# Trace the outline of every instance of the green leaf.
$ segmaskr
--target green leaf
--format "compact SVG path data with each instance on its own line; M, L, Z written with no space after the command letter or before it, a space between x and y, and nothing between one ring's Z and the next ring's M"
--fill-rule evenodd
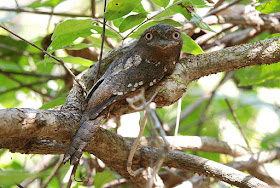
M165 8L168 4L169 4L170 0L152 0L153 3L157 5Z
M86 40L89 40L91 47L101 48L99 47L101 47L102 39L101 37L90 36L86 38L88 39ZM108 50L112 50L111 46L110 48L105 42L104 45L104 49Z
M27 178L31 177L35 177L39 175L37 174L31 174L27 172L23 171L19 171L13 170L6 171L0 170L0 188L1 186L6 187L10 187L16 184L21 182Z
M90 60L83 58L79 57L68 56L64 57L58 57L66 63L76 64L88 67L92 65L94 62Z
M60 3L66 0L48 0L44 1L42 0L38 0L27 6L27 7L31 8L46 7L54 7Z
M0 35L0 39L1 43L0 48L0 55L6 55L19 54L21 52L25 51L26 47L27 49L28 44L22 41L13 39L9 36L4 36ZM1 59L3 59L2 57Z
M256 6L256 10L257 10L265 14L268 14L273 13L280 12L280 1L278 0L268 0L264 1L257 1L260 2L264 2L260 4L261 5Z
M136 15L131 15L125 18L121 23L119 27L120 32L124 32L129 29L133 28L134 26L138 25L144 21L146 17L146 15L144 14L138 14Z
M92 23L92 19L81 20L75 19L69 19L64 22L60 23L56 28L52 36L52 42L48 49L48 51L52 53L54 51L62 48L65 46L72 44L74 40L75 40L79 37L87 37L91 35L92 34L91 30L93 27Z
M280 78L280 63L276 63L278 64L266 65L265 65L250 67L245 68L235 71L235 75L240 82L239 85L242 86L255 85L264 83L270 80L275 80L273 79L279 80ZM270 83L268 82L267 84L273 84L273 81L270 81Z
M199 8L209 7L205 2L204 0L188 0L184 2L189 2L190 4L191 5L196 7Z
M133 9L133 12L145 14L149 14L148 13L143 6L141 2L140 4Z
M101 188L104 184L109 182L115 179L116 178L113 172L109 170L107 170L100 173L97 173L94 178L94 184L95 188Z
M120 36L115 32L108 29L105 29L105 34L107 37L114 38L120 38ZM98 34L102 34L103 30L103 27L99 26L92 26L92 29L96 31Z
M7 61L3 59L0 59L0 69L8 71L20 71L18 72L22 71L21 67L17 65L19 64L16 63L11 61Z
M201 17L197 14L194 12L192 12L192 16L191 21L193 21L199 28L213 32L216 32L210 28L209 25L202 21Z
M86 48L93 47L100 48L101 44L101 40L100 42L91 44L81 43L77 44L73 44L65 47L65 49L70 50L81 50ZM109 45L104 44L103 48L107 50L111 50L113 49L107 46Z
M113 20L114 27L115 25L118 29L121 23L124 19L122 16L121 18L120 18Z
M50 109L55 107L61 105L65 104L66 100L66 97L59 97L55 99L45 104L44 104L39 108L42 109Z
M257 84L257 86L260 86L270 88L279 88L280 86L280 79L270 79L272 80L268 80L260 84Z
M200 46L191 38L188 36L184 34L182 34L183 44L182 50L184 53L188 53L193 54L195 55L204 53Z
M124 0L111 0L108 4L107 8L106 9L105 16L106 20L113 20L121 17L128 14L129 13L136 7L138 6L141 1L142 0L128 0L130 1Z
M147 23L142 26L135 32L129 37L134 38L138 38L144 31L150 27L154 26L155 25L163 23L166 24L170 25L174 27L178 27L183 26L180 23L175 21L171 19L163 19L165 20L156 21L152 21Z
M175 6L170 7L170 11L171 10L174 12L182 14L187 20L190 20L191 18L191 14L186 8L179 5L175 5Z

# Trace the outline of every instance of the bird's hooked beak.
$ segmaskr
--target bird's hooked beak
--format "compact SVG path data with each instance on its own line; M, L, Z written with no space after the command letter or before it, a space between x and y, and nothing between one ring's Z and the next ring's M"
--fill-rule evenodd
M177 41L161 40L157 41L154 41L147 43L148 46L160 48L160 49L164 50L168 48L174 47L180 44L179 43L178 41Z

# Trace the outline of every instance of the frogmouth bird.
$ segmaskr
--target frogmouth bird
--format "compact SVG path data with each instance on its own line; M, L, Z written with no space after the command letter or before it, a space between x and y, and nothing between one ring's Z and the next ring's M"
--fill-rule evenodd
M78 162L82 154L83 150L92 137L96 129L93 127L98 127L101 121L98 117L105 110L116 101L121 99L125 95L129 93L138 90L143 87L146 89L156 84L166 76L172 73L179 58L183 42L180 31L172 26L164 24L159 24L146 29L134 47L129 51L113 61L105 73L95 84L90 90L86 100L86 105L81 122L81 127L77 132L64 156L64 162L66 162L70 159L72 165Z

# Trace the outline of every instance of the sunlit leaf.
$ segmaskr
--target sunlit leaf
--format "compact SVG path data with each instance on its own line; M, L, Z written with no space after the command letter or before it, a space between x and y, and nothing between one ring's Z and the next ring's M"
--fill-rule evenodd
M245 68L235 71L235 75L240 82L239 83L240 86L244 86L251 85L260 84L265 82L269 80L278 79L280 79L280 63L276 63L278 64L266 65L265 65L250 67Z
M143 6L141 2L140 4L133 9L133 12L145 14L149 14L148 13Z
M191 13L184 7L180 5L176 5L170 8L170 10L174 12L182 14L187 20L190 20L191 18Z
M209 7L205 2L204 0L188 0L183 2L188 2L191 4L189 5L196 6L198 8Z
M125 18L121 17L121 18L116 19L112 21L114 25L114 27L115 25L118 29L120 25Z
M24 180L29 177L35 177L39 175L35 173L31 173L23 171L16 171L9 170L11 171L6 171L0 170L0 188L1 186L6 187L10 187L18 183L20 183Z
M69 19L64 22L60 23L56 28L52 36L52 42L48 50L52 52L65 46L72 44L74 40L75 40L79 37L87 37L92 34L91 30L93 27L92 23L92 19L79 20L77 19Z
M264 81L263 83L257 84L257 86L260 86L270 88L280 88L280 78L278 79L273 79Z
M101 44L101 42L97 43L90 44L84 43L75 44L68 46L65 47L65 49L70 50L80 50L91 47L95 47L100 48ZM110 48L106 45L104 45L103 48L107 50L111 50L111 48Z
M105 34L107 37L114 38L120 38L120 36L115 32L108 29L105 29ZM96 31L98 34L102 34L103 30L103 27L99 26L92 26L92 29Z
M38 0L27 6L27 7L31 8L46 7L54 7L60 3L66 0L44 0L46 1L42 0Z
M139 24L143 21L145 20L146 16L145 14L138 14L136 15L131 15L127 17L123 20L119 26L120 33L121 32L123 32L134 27L135 26Z
M64 57L60 57L60 59L62 59L65 63L69 63L76 64L88 67L94 63L93 61L83 58L79 57L68 56Z
M128 0L130 1L124 0L111 0L108 4L107 8L106 9L105 16L106 20L113 20L121 17L131 12L134 8L138 6L141 1L142 0Z
M280 12L280 1L278 0L266 0L262 1L257 1L262 3L260 5L256 6L256 10L257 10L265 14L276 13L276 12Z
M153 3L159 6L164 7L165 7L169 4L170 0L152 0Z
M28 44L22 41L14 39L9 36L2 36L1 34L0 39L0 55L17 54L18 54L22 52L27 48Z
M199 45L191 38L188 36L184 34L182 34L183 43L182 52L186 53L195 54L193 55L202 54L203 52L203 51Z
M106 170L100 173L97 173L94 178L94 184L95 188L101 188L104 184L109 182L115 179L116 178L113 172L109 170Z

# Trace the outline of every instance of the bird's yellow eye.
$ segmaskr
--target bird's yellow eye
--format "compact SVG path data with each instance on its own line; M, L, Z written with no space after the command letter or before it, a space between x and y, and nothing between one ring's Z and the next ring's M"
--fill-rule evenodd
M153 37L152 33L146 33L145 38L147 40L151 40Z
M180 38L180 33L176 31L172 33L172 38L176 40Z

